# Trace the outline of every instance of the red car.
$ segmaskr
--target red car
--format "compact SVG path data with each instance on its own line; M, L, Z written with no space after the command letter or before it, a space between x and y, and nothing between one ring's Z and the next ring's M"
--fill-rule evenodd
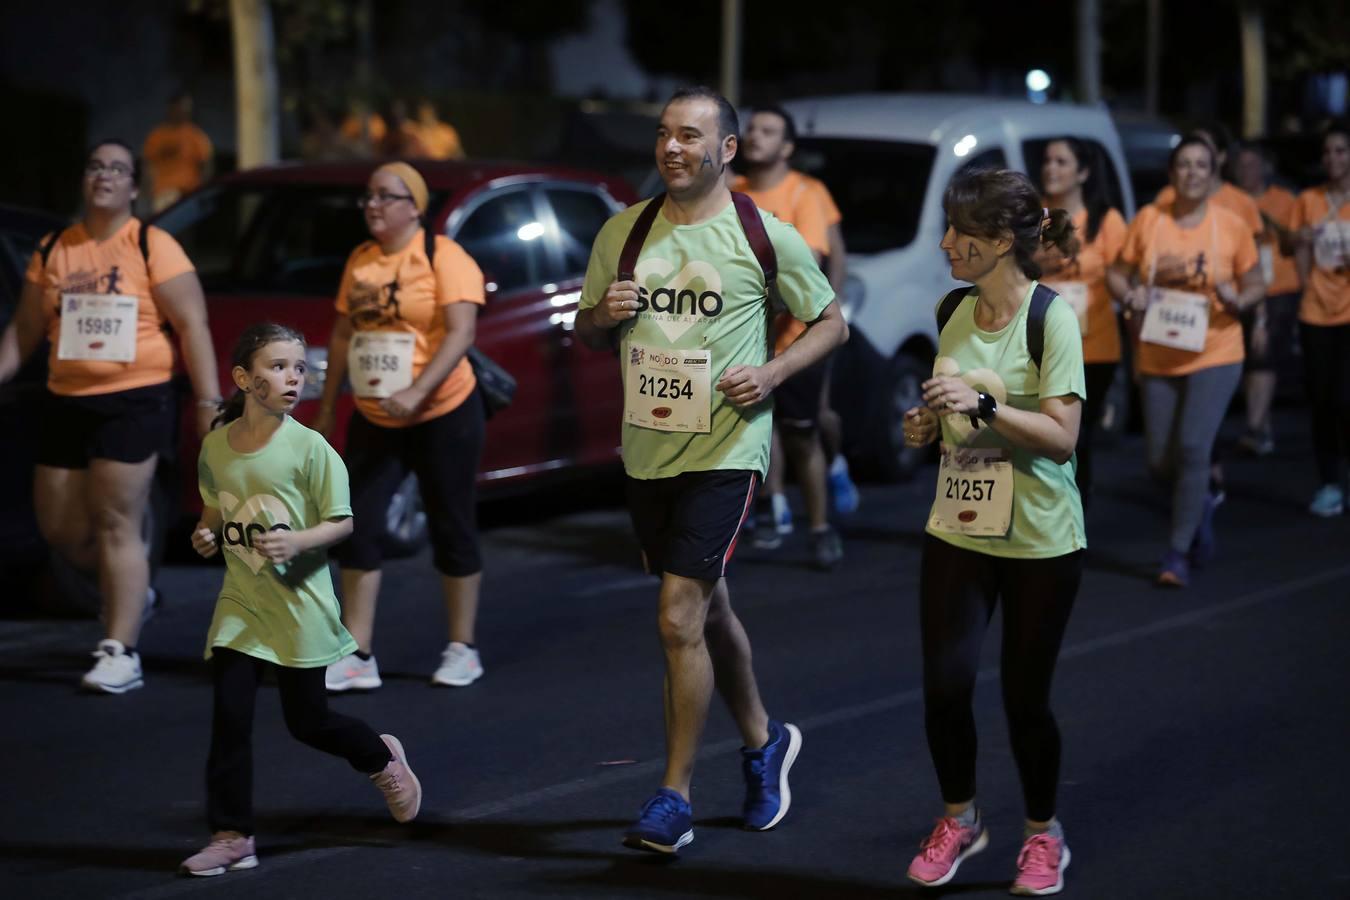
M431 192L426 224L458 241L484 270L488 300L480 315L476 346L514 375L519 386L513 404L490 420L479 481L485 488L511 484L549 473L616 462L622 400L612 358L577 348L572 329L591 243L604 221L637 198L620 179L568 168L497 163L429 163L416 163ZM310 378L296 416L306 422L316 410L327 362L327 345L335 315L333 303L348 254L368 236L357 202L376 163L281 165L222 176L159 215L153 222L176 237L195 264L205 290L223 390L232 391L229 356L237 336L249 324L269 319L299 328L309 340ZM422 521L411 476L388 513L391 550L411 550L421 541ZM199 508L195 465L180 465L182 511ZM198 445L191 431L192 416L184 415L178 460L195 461ZM336 446L340 452L352 403L347 395L340 406Z

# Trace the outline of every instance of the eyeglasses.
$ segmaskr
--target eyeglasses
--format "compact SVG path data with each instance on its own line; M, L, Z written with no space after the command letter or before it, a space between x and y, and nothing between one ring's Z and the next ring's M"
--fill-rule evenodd
M405 194L401 195L382 192L376 193L363 193L357 200L357 207L364 208L370 206L384 206L397 201L402 200L413 201L413 196Z
M131 168L119 163L114 163L107 165L95 160L87 163L84 169L85 176L92 178L104 175L116 180L130 177L133 173Z

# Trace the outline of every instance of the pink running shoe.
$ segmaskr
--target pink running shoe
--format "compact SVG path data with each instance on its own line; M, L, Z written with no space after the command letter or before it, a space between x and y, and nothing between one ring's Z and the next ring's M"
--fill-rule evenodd
M954 877L961 863L967 858L984 850L988 843L988 834L979 818L973 826L962 826L954 816L939 819L934 831L921 843L921 853L914 858L908 869L908 877L915 882L926 887L934 887L946 884Z
M1025 841L1017 859L1018 875L1011 889L1011 894L1025 896L1044 896L1058 893L1064 889L1063 871L1068 867L1071 857L1069 849L1063 840L1046 834L1034 834Z
M369 776L371 780L384 794L388 808L394 819L401 823L410 822L418 815L422 798L422 789L419 781L409 766L402 744L395 736L385 734L380 737L388 747L393 757L382 771Z
M230 871L257 868L258 862L256 855L254 838L234 831L221 831L213 834L209 844L181 864L180 871L185 874L207 877L220 875Z

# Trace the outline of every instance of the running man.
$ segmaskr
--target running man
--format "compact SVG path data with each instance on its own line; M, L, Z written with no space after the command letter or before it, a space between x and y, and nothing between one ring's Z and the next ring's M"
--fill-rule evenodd
M773 389L844 342L848 331L825 276L797 231L754 209L742 220L726 182L727 168L737 151L738 120L728 100L704 87L677 90L661 113L654 156L668 193L653 200L652 217L641 215L649 204L638 204L610 219L595 240L575 327L580 338L593 349L618 348L625 393L623 448L630 512L648 572L660 575L659 628L666 661L665 702L667 764L661 788L649 799L623 841L630 847L673 853L693 840L690 788L695 755L716 682L744 738L743 769L747 783L744 827L764 831L776 825L789 809L788 773L802 744L799 729L768 717L758 693L747 636L729 601L725 575L744 519L769 460ZM806 333L781 355L767 361L769 285L751 240L766 233L777 260L777 291L793 316L809 323ZM636 227L649 229L637 255L622 253Z

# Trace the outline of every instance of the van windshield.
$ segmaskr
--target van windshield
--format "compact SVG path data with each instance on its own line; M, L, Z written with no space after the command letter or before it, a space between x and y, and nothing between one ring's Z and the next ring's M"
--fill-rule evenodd
M933 146L906 142L812 137L801 137L798 142L792 165L824 181L843 215L842 229L848 252L867 254L895 249L908 245L915 237L936 152Z

